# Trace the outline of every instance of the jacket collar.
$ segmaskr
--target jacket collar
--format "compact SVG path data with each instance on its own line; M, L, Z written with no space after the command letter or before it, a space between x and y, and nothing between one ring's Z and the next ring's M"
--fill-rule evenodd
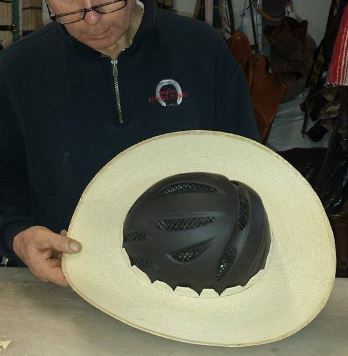
M145 36L151 31L155 24L157 9L155 0L139 0L144 6L144 12L142 20L138 30L134 37L132 45L127 49L128 53L133 51L133 50L142 39ZM68 33L64 26L56 23L54 25L58 26L60 34L61 34L65 42L67 42L69 46L73 47L81 53L87 55L103 56L101 53L95 50L80 42Z

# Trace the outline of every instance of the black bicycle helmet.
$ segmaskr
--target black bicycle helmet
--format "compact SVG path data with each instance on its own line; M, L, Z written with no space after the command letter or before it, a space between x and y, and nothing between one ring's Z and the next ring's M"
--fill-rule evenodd
M246 284L255 274L265 267L266 260L270 246L270 234L267 216L261 200L257 193L243 183L229 180L225 176L209 173L191 173L176 175L159 181L140 196L128 212L123 229L123 245L132 263L147 274L151 281L163 281L174 289L178 286L191 288L200 294L203 289L213 289L220 294L227 288Z

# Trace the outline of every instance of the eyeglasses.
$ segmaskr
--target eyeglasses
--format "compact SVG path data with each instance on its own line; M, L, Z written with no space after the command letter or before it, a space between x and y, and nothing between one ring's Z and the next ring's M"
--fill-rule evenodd
M117 0L111 1L93 6L89 8L80 9L76 11L58 14L51 13L47 0L45 0L48 8L49 14L50 19L51 19L57 23L62 24L69 24L77 22L83 20L88 12L94 11L101 14L106 14L118 11L124 8L127 4L127 0Z

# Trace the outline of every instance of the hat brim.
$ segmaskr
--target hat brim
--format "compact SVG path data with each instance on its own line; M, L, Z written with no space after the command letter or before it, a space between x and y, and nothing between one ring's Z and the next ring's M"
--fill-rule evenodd
M326 304L334 284L336 261L333 234L325 212L318 197L304 178L288 163L273 151L251 140L230 134L206 131L186 131L159 136L138 144L122 152L103 168L90 183L83 194L73 216L67 236L82 242L83 250L77 255L64 255L62 265L64 274L71 286L80 296L99 309L127 324L147 332L179 341L199 344L230 347L262 344L282 339L295 333L313 320ZM123 223L130 208L142 193L159 180L174 175L188 172L207 172L221 174L232 180L244 182L259 194L264 204L269 220L272 237L272 249L265 269L255 281L243 288L237 287L230 292L218 297L208 291L203 296L199 296L184 288L173 291L162 283L151 284L148 278L135 267L131 267L123 246Z

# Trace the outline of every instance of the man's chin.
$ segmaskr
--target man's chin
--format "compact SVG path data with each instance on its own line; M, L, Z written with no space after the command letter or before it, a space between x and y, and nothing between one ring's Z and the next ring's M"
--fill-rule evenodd
M98 51L111 47L112 44L111 41L104 38L105 39L88 38L84 43L88 46Z

